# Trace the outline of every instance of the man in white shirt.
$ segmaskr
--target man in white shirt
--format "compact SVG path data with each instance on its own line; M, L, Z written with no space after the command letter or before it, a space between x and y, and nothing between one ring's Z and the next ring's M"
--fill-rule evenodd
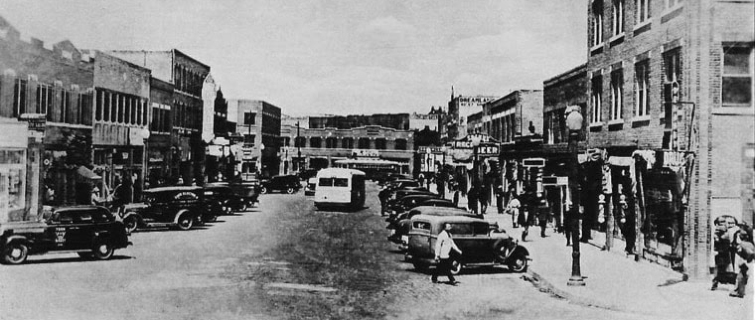
M451 272L452 264L452 260L450 256L451 250L454 250L460 254L463 252L457 247L452 238L449 231L451 227L450 223L445 223L442 230L438 235L435 246L435 260L439 262L432 276L432 282L437 284L438 275L443 274L448 276L449 280L449 284L455 285L457 282Z

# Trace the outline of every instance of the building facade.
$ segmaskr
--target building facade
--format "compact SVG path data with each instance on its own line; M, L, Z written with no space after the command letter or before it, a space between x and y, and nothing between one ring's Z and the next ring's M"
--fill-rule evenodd
M237 122L236 132L243 136L243 142L239 143L240 147L236 158L239 162L237 169L242 175L257 172L267 177L279 174L280 170L279 152L281 139L281 112L280 108L264 101L258 100L245 100L234 99L228 100L229 110L235 110Z
M467 96L457 95L456 97L452 91L451 99L448 103L448 110L444 125L446 130L443 134L442 139L446 142L461 138L468 133L468 119L469 115L482 111L482 106L486 103L498 99L498 97L494 96L477 95L473 96Z
M568 130L566 126L566 120L565 111L568 106L579 106L582 115L585 115L587 111L587 81L586 64L583 64L561 74L546 80L543 83L543 126L542 130L543 136L543 142L546 144L558 144L565 145L568 141ZM580 139L585 140L587 135L581 135ZM588 127L584 124L584 128Z
M171 176L174 180L167 183L177 183L179 176L185 185L194 182L201 185L204 181L204 159L205 151L202 133L204 102L202 98L202 89L205 81L210 72L209 66L176 49L158 51L141 51L127 50L107 51L108 54L142 67L150 69L153 77L173 85L173 100L171 108L172 123L171 130L171 147L173 151L173 161L177 163L177 174Z
M85 197L90 198L89 192L77 191L77 185L93 183L89 178L78 173L91 173L92 105L93 63L82 59L82 53L69 41L62 41L49 46L38 39L23 40L19 31L0 17L0 100L0 114L3 137L1 146L0 172L0 220L33 220L38 214L42 204L47 205L73 204Z
M542 131L542 121L543 99L542 90L516 90L499 99L487 102L483 105L483 109L479 116L475 116L479 119L480 132L488 135L494 139L506 143L512 143L518 137L536 135L541 135Z
M605 193L617 205L621 195L629 200L629 209L608 211L616 215L627 214L642 217L635 221L642 225L631 249L646 258L678 269L695 277L707 276L712 259L712 227L715 216L726 213L752 225L753 207L752 203L753 167L755 152L753 125L753 12L755 4L751 1L727 1L711 0L691 1L669 0L662 1L594 0L588 4L588 52L587 73L589 104L585 119L589 126L588 145L595 150L595 164L586 166L587 175L610 178L611 182L586 187L588 194L585 220L596 220L596 197ZM634 185L640 185L644 192L634 192ZM605 174L598 174L602 166L608 167Z
M298 159L304 168L319 169L335 166L335 161L359 157L376 158L399 162L403 172L412 172L414 155L414 131L404 130L375 125L371 125L345 129L331 128L306 128L288 124L281 127L281 135L283 143L282 156L282 164L297 162L297 158L300 153L302 159Z

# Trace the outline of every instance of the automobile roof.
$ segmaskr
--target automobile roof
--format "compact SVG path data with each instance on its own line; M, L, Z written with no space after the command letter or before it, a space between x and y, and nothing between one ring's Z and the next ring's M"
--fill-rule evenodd
M101 206L91 205L72 205L70 206L65 206L55 207L54 210L56 212L75 211L86 210L107 210L107 208Z
M439 207L422 205L411 209L410 211L417 211L421 214L428 214L437 215L432 213L454 214L453 213L465 214L469 213L465 209L457 207Z
M482 222L490 224L486 220L474 217L467 213L463 215L440 215L420 214L416 215L411 219L415 220L419 219L428 221L433 222L441 223L445 222L452 223L478 223Z
M195 186L168 186L166 187L161 187L144 190L145 193L159 192L170 191L195 191L203 189L201 188L203 187Z
M317 177L345 177L355 175L366 175L363 171L351 169L341 168L327 168L318 170Z

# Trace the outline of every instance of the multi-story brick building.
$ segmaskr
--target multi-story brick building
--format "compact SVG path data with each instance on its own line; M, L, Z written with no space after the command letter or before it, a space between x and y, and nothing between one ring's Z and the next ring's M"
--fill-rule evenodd
M172 177L179 177L179 168L177 150L173 147L171 135L173 118L172 119L174 87L172 83L152 77L150 79L150 123L149 121L150 134L145 148L148 150L147 159L148 167L146 180L152 186L158 186L172 181Z
M83 60L80 52L70 41L62 41L49 46L37 39L22 40L20 32L0 17L0 109L2 138L0 144L0 221L34 219L40 211L40 204L58 205L75 203L77 199L92 198L86 188L78 188L77 183L85 183L91 188L91 161L93 64ZM31 129L27 130L27 120Z
M568 141L568 129L566 128L565 111L568 106L579 106L583 116L587 111L587 81L586 64L584 64L544 81L543 84L543 142L546 144L561 144L565 145ZM586 140L586 135L582 134L579 139Z
M385 127L401 130L409 130L410 124L410 115L407 113L401 113L397 114L382 114L360 115L354 115L340 116L336 115L316 116L309 116L309 128L330 128L347 129L370 125L384 126Z
M280 161L279 156L281 133L281 109L265 101L255 100L232 99L228 100L229 112L235 111L237 121L236 132L243 136L243 144L235 158L240 161L237 169L242 175L259 171L264 176L270 176L278 174Z
M191 184L193 180L200 185L204 180L204 149L201 135L204 104L202 97L202 90L204 82L210 72L209 66L176 49L153 51L125 50L107 51L111 55L140 66L150 69L153 77L172 84L174 91L171 109L172 122L171 131L171 146L175 153L174 161L178 162L178 174L172 177L181 177L185 184Z
M456 97L452 91L451 99L448 103L448 113L443 124L444 128L441 139L447 142L452 140L461 138L468 133L468 119L469 115L482 111L482 106L486 103L498 99L498 97L481 95L470 96L456 95Z
M588 146L605 152L604 162L609 166L612 184L589 186L585 219L597 219L592 202L599 193L612 193L613 204L618 204L620 194L628 197L630 204L628 211L614 210L615 215L629 214L626 221L633 221L633 215L640 215L643 228L627 225L617 227L627 231L634 229L643 231L634 248L628 247L647 258L676 267L695 277L706 276L712 253L712 221L718 215L727 214L752 224L753 155L755 151L755 135L753 127L753 45L755 37L752 25L755 2L712 0L687 1L677 0L650 1L646 0L595 0L589 2L588 58L587 67L589 106L585 119L589 125ZM634 206L635 195L639 197L644 206ZM633 193L637 184L646 192ZM587 172L601 170L597 166ZM635 169L640 180L634 179Z
M543 101L542 90L516 90L501 98L485 103L480 116L480 132L504 143L512 143L518 137L540 134L542 129L542 115Z
M144 149L149 120L150 79L151 75L150 70L101 52L93 50L87 50L87 58L94 63L94 82L95 94L93 115L94 119L92 142L95 170L103 179L103 185L112 190L124 179L132 179L134 174L141 178L137 182L143 181L142 177L146 170Z

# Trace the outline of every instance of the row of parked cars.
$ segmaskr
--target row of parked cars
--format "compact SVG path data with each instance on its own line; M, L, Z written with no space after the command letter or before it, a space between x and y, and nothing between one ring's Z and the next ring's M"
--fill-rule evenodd
M219 182L201 186L176 186L148 189L143 191L144 202L128 204L121 208L114 208L114 213L104 206L84 205L47 208L39 221L13 222L0 225L0 262L7 264L20 264L26 261L28 256L34 254L41 254L52 251L69 251L78 253L82 258L102 260L110 259L116 249L124 248L130 245L129 234L141 228L167 227L182 230L188 230L197 225L215 221L219 215L231 214L236 211L245 211L257 202L261 187L260 182L234 183Z
M417 271L425 271L435 266L435 243L443 225L447 223L451 225L450 234L464 254L454 258L452 272L458 275L464 268L505 266L512 272L523 272L527 270L530 259L528 250L519 244L517 239L509 235L495 223L484 220L483 216L474 214L456 206L452 201L445 199L421 186L417 181L410 179L396 179L387 182L379 193L383 214L391 232L388 240L399 245L399 249L405 253L405 261L411 262Z

